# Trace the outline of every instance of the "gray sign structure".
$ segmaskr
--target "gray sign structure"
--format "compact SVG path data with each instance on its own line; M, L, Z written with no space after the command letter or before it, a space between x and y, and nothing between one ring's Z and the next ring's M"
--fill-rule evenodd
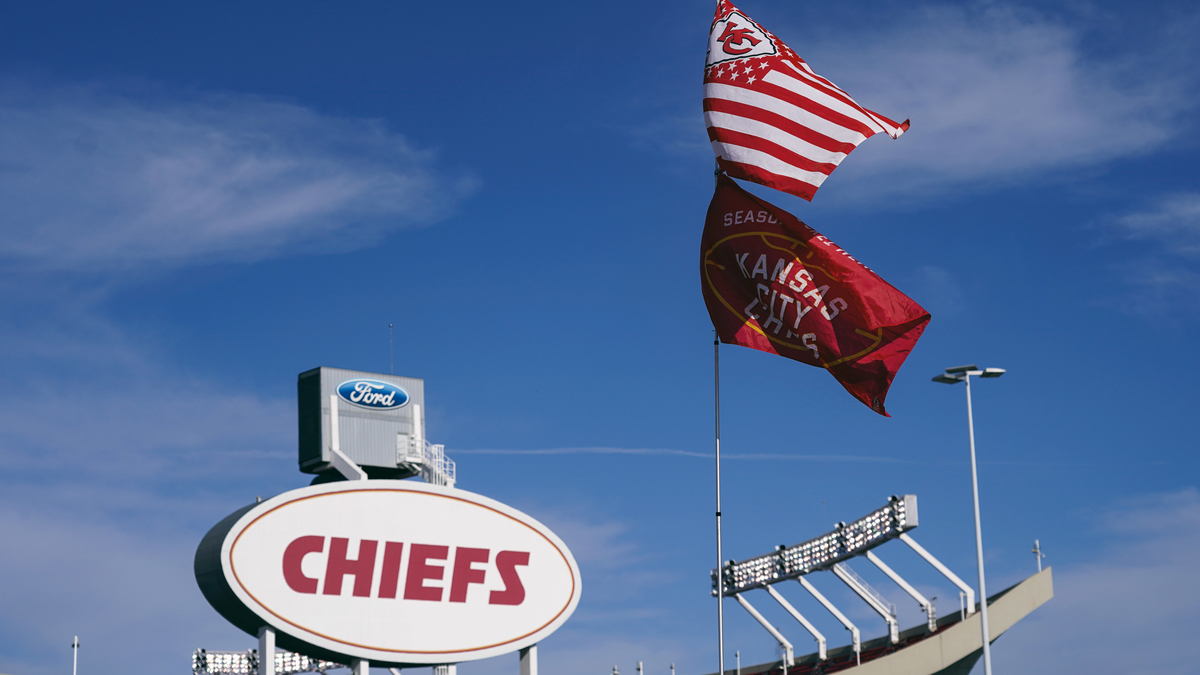
M329 477L337 476L331 451L335 444L334 426L331 422L331 402L336 402L336 426L342 452L372 478L400 479L420 474L425 453L424 384L423 379L326 367L321 367L299 374L297 383L299 434L299 467L302 472Z

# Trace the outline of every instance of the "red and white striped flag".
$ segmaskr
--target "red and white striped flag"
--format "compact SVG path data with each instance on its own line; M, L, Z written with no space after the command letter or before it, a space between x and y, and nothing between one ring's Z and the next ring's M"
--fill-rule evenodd
M720 0L710 33L704 81L704 108L706 127L720 166L732 177L753 181L809 200L835 167L863 140L881 131L896 139L909 128L909 122L897 123L856 103L850 96L828 80L816 74L809 65L782 42L726 0Z

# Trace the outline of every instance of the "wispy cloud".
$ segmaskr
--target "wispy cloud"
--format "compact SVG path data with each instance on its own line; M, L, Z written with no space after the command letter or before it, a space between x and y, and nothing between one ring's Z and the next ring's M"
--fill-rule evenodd
M1195 77L1182 71L1158 67L1147 54L1088 54L1082 46L1084 36L1038 14L983 3L972 8L929 6L895 27L857 36L852 43L842 40L813 45L814 66L874 110L914 121L912 130L899 140L874 139L850 157L839 171L843 183L862 176L865 188L899 194L913 191L938 192L953 184L984 183L1020 184L1044 178L1051 169L1086 166L1154 149L1181 131L1175 120L1197 104L1177 79ZM819 69L824 62L837 72Z
M431 223L445 216L471 188L470 178L442 173L433 154L413 147L405 138L376 121L329 116L298 105L244 95L224 94L170 96L148 90L126 95L98 86L35 86L25 82L0 79L0 257L13 265L45 270L117 270L220 260L257 260L298 249L329 248L345 250L370 243L388 229Z
M292 463L295 439L295 409L293 401L272 399L234 388L174 366L153 339L124 329L85 301L70 298L38 305L0 303L0 353L6 355L0 390L0 457L11 481L65 474L86 480L184 482L227 471L236 463L239 474L254 474Z
M1196 556L1200 555L1200 491L1190 488L1179 492L1152 496L1113 505L1112 509L1096 515L1095 528L1100 536L1108 539L1108 546L1089 563L1055 567L1055 598L1004 637L992 654L999 668L1014 672L1110 672L1175 673L1194 672L1193 664L1180 660L1179 646L1189 644L1200 627L1200 615L1195 610L1196 598L1200 597L1200 582L1194 572ZM1096 645L1132 645L1130 649L1097 649Z
M908 285L912 290L913 296L922 298L922 305L935 314L941 316L953 312L957 312L963 308L963 299L964 295L961 285L955 275L947 269L935 266L921 266L914 271L912 280Z
M1149 241L1159 244L1166 253L1194 258L1200 255L1200 193L1191 192L1165 196L1160 202L1145 209L1124 214L1114 219L1112 225L1118 234L1128 239Z
M1104 224L1105 238L1109 244L1117 242L1130 249L1124 252L1120 265L1114 265L1114 273L1123 282L1120 286L1123 292L1101 300L1099 304L1112 307L1125 314L1152 317L1157 321L1173 323L1190 315L1200 308L1200 193L1188 192L1167 195L1141 208L1113 217Z

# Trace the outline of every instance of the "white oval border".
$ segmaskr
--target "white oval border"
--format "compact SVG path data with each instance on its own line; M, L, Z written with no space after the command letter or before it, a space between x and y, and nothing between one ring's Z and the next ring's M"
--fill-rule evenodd
M221 568L228 586L243 605L276 630L313 645L336 653L377 662L431 665L472 661L510 653L541 641L554 632L572 615L578 604L582 589L581 576L576 562L564 542L548 528L528 515L493 499L463 490L407 481L389 480L336 482L296 489L264 501L245 513L225 535L221 549ZM345 642L310 631L278 614L259 602L241 583L233 567L232 558L233 549L242 533L262 517L294 502L335 494L357 491L392 491L424 493L432 497L453 499L480 507L516 521L543 537L560 553L571 574L572 592L568 601L553 618L534 631L504 642L461 650L436 652L387 650Z

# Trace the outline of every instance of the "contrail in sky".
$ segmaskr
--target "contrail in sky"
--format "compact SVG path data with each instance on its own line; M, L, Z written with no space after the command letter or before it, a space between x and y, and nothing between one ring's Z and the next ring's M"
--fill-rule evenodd
M713 453L660 448L575 447L562 448L534 449L455 449L448 451L453 455L539 455L543 456L560 455L626 455L686 457L712 459ZM721 459L759 461L792 461L871 462L919 465L939 464L944 465L966 464L966 461L933 462L880 456L788 454L780 453L723 453ZM993 465L1046 466L1138 466L1169 464L1165 462L1152 462L1108 463L1028 461L996 460L986 460L979 463Z
M572 448L526 449L476 449L470 450L456 449L451 452L456 455L476 454L481 455L572 455L595 454L692 457L710 459L714 457L712 453L670 449L598 447L574 447ZM773 453L724 453L721 458L732 460L805 461L838 461L919 464L923 462L897 458L874 456L789 454Z

